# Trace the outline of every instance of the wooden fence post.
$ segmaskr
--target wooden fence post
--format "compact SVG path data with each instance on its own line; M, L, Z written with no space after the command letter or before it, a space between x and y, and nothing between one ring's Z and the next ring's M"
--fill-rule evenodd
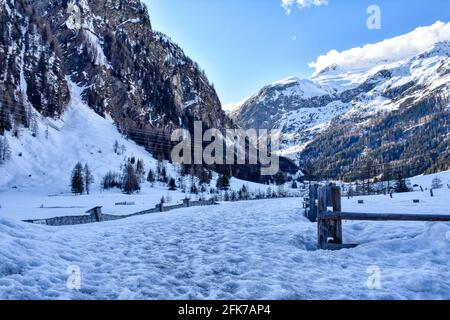
M333 212L341 212L342 210L341 199L341 188L336 186L332 186L331 189L331 197L333 209ZM333 233L334 243L341 244L343 243L342 222L341 218L336 220L332 221L334 225L333 227L334 235Z
M328 232L328 228L327 221L322 219L327 210L327 193L325 188L322 188L318 189L318 222L317 220L318 226L318 247L319 249L323 249L326 247L327 241L329 235Z
M338 217L334 219L326 219L329 204L333 207L333 212L341 212L341 187L331 186L318 189L318 249L331 249L336 248L343 243L342 228L342 220Z
M318 198L318 186L316 185L311 185L309 189L309 208L308 212L307 217L311 222L316 222L317 220L318 213L316 201Z

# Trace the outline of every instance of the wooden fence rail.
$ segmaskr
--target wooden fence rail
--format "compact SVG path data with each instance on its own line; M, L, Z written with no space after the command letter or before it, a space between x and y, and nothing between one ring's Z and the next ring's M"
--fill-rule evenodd
M356 244L343 244L342 220L373 221L421 221L446 222L450 222L450 215L424 214L426 215L410 214L371 213L358 213L342 212L341 199L341 188L336 186L329 186L327 187L318 188L317 192L318 198L317 213L318 235L318 248L328 250L336 250L344 248L351 248L357 246Z
M331 212L333 213L325 213L322 217L322 219L329 219L333 220L336 219L347 220L370 221L405 221L444 222L450 221L450 215L431 215L409 214L402 214L380 213L371 214L369 213L355 213L343 212L337 213Z

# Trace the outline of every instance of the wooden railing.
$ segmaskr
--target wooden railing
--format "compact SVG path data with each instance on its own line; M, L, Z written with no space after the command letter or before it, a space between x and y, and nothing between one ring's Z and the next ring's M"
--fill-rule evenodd
M318 248L328 250L336 250L344 248L351 248L357 246L356 244L343 244L342 220L373 221L425 221L446 222L450 222L450 215L428 214L421 215L417 214L401 214L379 213L359 213L343 212L341 204L341 188L336 186L330 186L326 187L318 188L317 193L318 197L317 210L318 238Z

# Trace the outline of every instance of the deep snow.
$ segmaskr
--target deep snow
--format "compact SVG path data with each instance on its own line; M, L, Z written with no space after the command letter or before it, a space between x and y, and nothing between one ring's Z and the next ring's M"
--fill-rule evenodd
M0 299L424 299L450 299L450 223L358 222L344 223L344 242L361 244L357 248L332 252L316 250L316 225L304 219L301 207L301 198L281 199L227 203L212 207L197 207L97 224L62 227L48 227L23 223L0 216ZM413 213L450 213L450 189L436 190L436 196L430 201L425 193L417 192L402 195L365 197L365 205L357 205L357 198L343 200L343 209L351 211L391 211ZM67 269L71 266L79 267L81 272L81 290L67 289ZM370 271L380 269L381 289L372 290L367 287ZM423 198L427 205L412 205L412 199Z

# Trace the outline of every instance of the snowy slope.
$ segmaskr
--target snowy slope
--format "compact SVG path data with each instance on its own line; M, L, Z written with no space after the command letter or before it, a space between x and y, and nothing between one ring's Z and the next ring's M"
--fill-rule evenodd
M432 182L435 177L439 178L442 182L445 188L446 185L450 185L450 171L446 171L440 173L428 175L422 175L411 178L410 180L413 185L416 184L420 185L424 188L428 188L428 189L432 187Z
M314 82L310 80L306 79L301 79L297 77L292 77L275 82L268 87L277 89L281 90L277 92L273 98L275 101L280 95L289 96L300 96L305 99L308 99L313 97L326 95L332 93L332 90L329 89L328 86L321 86Z
M424 214L430 213L435 214L443 214L450 215L450 203L449 199L450 195L450 171L446 171L440 173L428 175L424 175L413 177L409 180L411 186L417 185L423 188L424 192L418 190L421 188L414 188L415 192L399 194L393 194L394 199L392 200L387 196L383 195L361 196L350 198L352 199L343 198L343 206L348 208L354 212L381 213L401 213ZM432 198L429 191L432 187L432 180L436 177L442 181L443 189L432 190L434 195ZM358 200L365 200L363 205L358 204ZM419 200L421 203L413 203L413 200Z
M71 171L77 162L87 163L91 167L97 185L99 185L102 178L109 170L118 171L125 158L133 156L143 159L147 168L156 167L156 162L153 158L145 149L126 139L119 134L112 120L102 118L82 102L80 95L83 90L68 80L70 86L71 100L67 109L60 120L51 120L47 118L39 118L39 132L37 137L33 137L29 130L23 129L19 138L12 137L10 132L5 132L11 149L11 159L0 166L0 191L9 189L14 186L20 189L44 189L49 193L56 193L67 191L70 180ZM122 155L117 155L112 148L116 140L126 146L126 153ZM46 132L48 127L48 139Z
M386 223L356 222L344 224L344 241L361 243L356 249L328 252L316 250L316 225L303 218L299 198L229 203L214 207L193 208L99 224L54 228L20 223L0 217L0 299L450 299L449 255L450 223ZM450 190L441 190L427 207L407 208L413 213L450 211L449 202ZM68 278L67 269L76 267L81 271L81 290L69 290L66 285ZM377 208L392 206L398 209L398 203L416 197L415 193L377 202ZM368 289L367 282L372 270L380 270L381 289ZM369 210L373 203L362 208L344 201L344 210Z

